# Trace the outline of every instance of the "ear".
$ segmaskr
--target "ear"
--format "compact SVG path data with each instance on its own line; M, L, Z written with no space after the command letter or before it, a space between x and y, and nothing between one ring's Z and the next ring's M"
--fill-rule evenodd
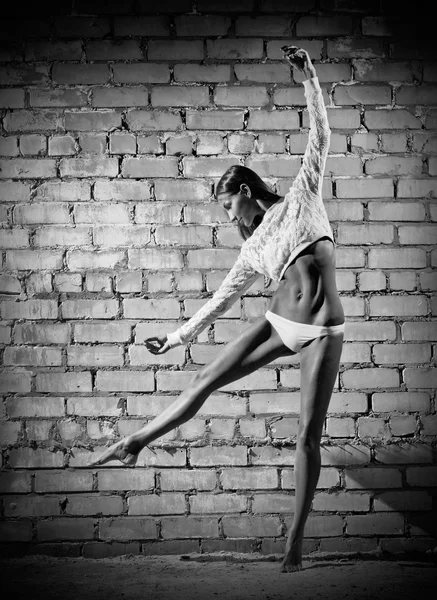
M247 184L242 183L240 186L240 193L244 194L245 195L249 198L251 198L251 191Z

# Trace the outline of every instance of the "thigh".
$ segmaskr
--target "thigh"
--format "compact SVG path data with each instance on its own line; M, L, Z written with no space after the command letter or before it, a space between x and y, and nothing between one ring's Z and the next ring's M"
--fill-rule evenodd
M292 351L284 345L282 341L267 319L263 317L252 324L239 336L235 340L224 346L215 359L196 373L195 380L203 389L209 393L243 377L268 364L280 356L293 355Z
M339 369L343 340L343 335L329 336L316 339L301 350L300 364L301 376L301 399L300 428L310 428L314 432L321 435L325 418Z

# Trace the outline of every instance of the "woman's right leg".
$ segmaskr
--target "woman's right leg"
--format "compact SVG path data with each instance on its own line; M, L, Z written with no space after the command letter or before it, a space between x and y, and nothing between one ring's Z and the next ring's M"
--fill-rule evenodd
M284 559L282 563L282 572L289 572L301 569L304 528L311 507L321 468L320 443L325 419L336 378L338 373L342 348L343 334L335 336L330 336L316 339L301 350L300 368L301 374L301 404L298 435L297 437L295 467L295 508L293 522L288 534Z
M135 464L139 451L151 442L185 422L194 416L212 392L251 373L279 357L294 354L284 344L268 321L264 317L252 325L235 340L226 345L213 361L196 372L187 389L181 394L177 400L153 420L137 432L121 440L109 448L96 460L90 464L103 464L108 461L117 458L127 465Z

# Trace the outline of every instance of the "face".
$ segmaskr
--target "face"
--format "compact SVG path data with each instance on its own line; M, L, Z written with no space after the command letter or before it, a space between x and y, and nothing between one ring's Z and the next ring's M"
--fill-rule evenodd
M218 202L222 204L229 217L230 221L243 224L249 228L252 224L256 215L262 214L262 210L256 201L251 197L251 193L249 188L243 184L242 185L238 194L223 193L218 196Z

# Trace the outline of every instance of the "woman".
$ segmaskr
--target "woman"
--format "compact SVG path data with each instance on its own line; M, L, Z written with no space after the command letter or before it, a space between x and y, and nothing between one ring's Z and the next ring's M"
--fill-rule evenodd
M195 337L221 314L252 285L260 273L278 282L267 313L224 349L213 362L196 372L189 386L172 405L142 429L111 446L92 464L101 464L115 458L127 465L134 465L140 450L150 443L194 416L212 392L251 373L278 358L300 352L301 388L301 407L295 464L296 491L294 520L289 532L281 571L301 570L304 527L312 502L320 471L320 444L323 425L339 366L344 330L344 314L336 286L333 236L321 196L321 190L330 134L326 111L314 66L305 50L290 46L282 48L288 62L303 73L310 120L310 130L308 144L299 173L285 197L274 194L254 172L244 167L237 166L229 168L217 185L216 196L228 213L230 220L237 223L245 240L236 263L212 298L189 320L175 332L163 337L148 338L145 343L152 354L160 354Z

